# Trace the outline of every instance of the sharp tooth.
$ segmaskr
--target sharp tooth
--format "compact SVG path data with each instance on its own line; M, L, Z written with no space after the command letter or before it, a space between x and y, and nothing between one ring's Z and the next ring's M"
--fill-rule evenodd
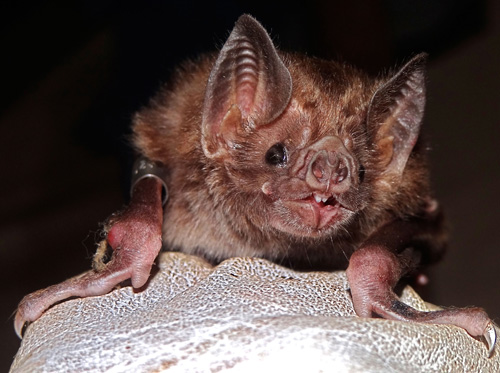
M324 197L320 200L324 203L326 202L328 198L326 197Z
M314 198L317 203L321 202L322 198L321 200L321 197L320 197L315 194L314 193Z

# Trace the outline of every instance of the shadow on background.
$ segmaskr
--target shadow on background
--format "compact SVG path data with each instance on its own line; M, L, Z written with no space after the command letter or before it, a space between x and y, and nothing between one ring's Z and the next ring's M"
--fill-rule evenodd
M206 1L55 1L7 2L0 10L2 57L1 65L0 136L1 159L4 166L0 192L0 256L3 296L1 311L2 328L0 370L7 370L19 345L12 326L12 313L22 296L88 269L98 236L99 223L126 201L132 155L127 142L131 115L148 101L179 61L221 47L239 14L250 13L262 22L282 49L296 50L327 58L340 58L374 73L391 67L420 51L429 51L429 102L425 127L432 144L433 176L438 196L447 210L454 230L449 253L443 262L431 270L432 282L427 299L439 304L462 306L475 304L485 307L492 317L500 318L500 301L497 295L500 278L498 270L500 231L495 225L500 219L497 192L500 188L500 118L499 6L493 1L447 0L419 3L398 0L345 2L327 1L267 2L266 7L244 2L222 1L212 4Z

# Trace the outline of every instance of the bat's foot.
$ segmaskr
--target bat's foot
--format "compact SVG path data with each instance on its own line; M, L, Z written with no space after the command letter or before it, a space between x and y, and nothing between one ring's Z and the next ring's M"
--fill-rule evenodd
M361 309L355 305L356 312L362 314L367 314L379 316L388 319L404 321L454 325L465 329L471 336L475 337L482 338L487 347L490 358L494 351L496 343L496 332L493 323L484 310L476 307L466 308L457 308L426 312L417 310L401 302L391 290L390 293L370 296L372 302L367 309ZM364 305L370 303L365 301Z
M80 276L69 279L63 282L32 293L24 297L19 304L15 317L14 325L16 333L21 337L27 325L36 320L49 308L55 304L71 297L85 297L105 294L113 289L116 285L130 277L130 271L125 268L121 269L116 268L116 263L110 262L105 270L101 272L90 271Z
M151 269L155 259L162 246L161 233L163 218L161 199L161 183L153 178L143 180L137 185L130 205L121 213L114 216L107 233L107 242L113 250L112 258L107 264L102 263L98 270L91 271L57 284L30 294L23 298L19 305L15 318L15 331L21 337L25 324L36 320L50 307L55 304L71 297L86 297L106 294L123 281L130 279L133 287L138 288L143 287L149 278ZM103 246L102 242L98 251L102 251Z
M112 260L104 265L103 269L99 271L93 270L55 285L39 290L24 297L18 307L14 324L16 333L21 337L26 324L37 320L48 308L57 303L72 297L86 297L106 294L123 281L130 279L134 288L140 288L146 283L149 277L152 265L157 254L161 247L161 239L156 235L154 244L150 242L139 246L139 250L132 250L138 246L114 249ZM141 251L150 251L149 255L140 256Z
M404 321L454 325L465 329L471 336L484 339L490 357L493 353L496 343L496 331L492 321L483 309L474 307L468 308L453 308L426 312L417 310L400 301L393 289L400 276L397 258L393 255L384 250L379 250L373 246L354 253L347 271L354 308L359 317L372 317L377 316L387 319Z

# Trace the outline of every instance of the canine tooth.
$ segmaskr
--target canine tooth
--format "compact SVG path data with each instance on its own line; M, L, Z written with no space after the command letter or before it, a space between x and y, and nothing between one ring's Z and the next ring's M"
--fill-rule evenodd
M321 197L320 197L315 194L314 193L314 198L317 203L321 202L322 201Z
M324 197L320 200L324 203L326 202L328 198L326 197Z

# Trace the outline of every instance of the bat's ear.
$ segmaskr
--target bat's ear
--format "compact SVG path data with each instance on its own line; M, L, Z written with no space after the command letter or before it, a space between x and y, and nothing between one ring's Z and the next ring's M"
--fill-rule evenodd
M386 173L398 176L402 174L409 156L418 138L425 105L425 67L427 55L423 53L414 57L407 63L391 78L376 91L372 98L368 113L368 128L377 128L376 142L382 154L381 159Z
M292 82L290 74L277 52L267 32L255 19L248 15L243 15L238 20L228 39L219 54L208 80L202 116L202 143L205 154L211 158L217 158L224 157L229 149L235 147L235 140L239 132L269 123L275 119L284 111L290 100L292 88Z

